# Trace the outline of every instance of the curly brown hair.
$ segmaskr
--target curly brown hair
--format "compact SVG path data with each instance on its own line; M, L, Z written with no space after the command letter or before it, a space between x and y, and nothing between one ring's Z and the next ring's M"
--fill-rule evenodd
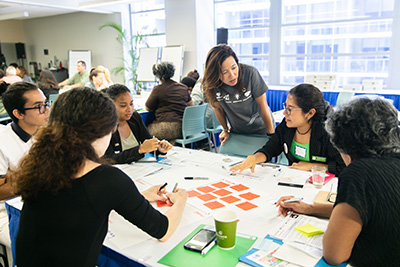
M239 72L238 81L235 86L237 93L242 92L243 87L242 85L242 81L243 65L239 63L239 59L231 47L227 45L222 44L213 47L209 52L206 59L204 77L201 84L205 95L209 103L213 104L215 102L216 94L216 89L224 85L221 79L222 73L222 64L228 57L232 56L236 62L239 68Z
M21 194L23 201L33 201L42 193L58 194L60 191L71 187L73 178L83 166L85 160L89 160L100 163L103 162L96 153L92 145L94 141L109 134L116 127L117 117L116 106L108 96L91 88L79 87L62 94L58 98L52 107L48 124L44 127L40 128L35 136L35 140L28 154L21 160L19 165L15 171L11 172L11 180L14 180L16 194Z

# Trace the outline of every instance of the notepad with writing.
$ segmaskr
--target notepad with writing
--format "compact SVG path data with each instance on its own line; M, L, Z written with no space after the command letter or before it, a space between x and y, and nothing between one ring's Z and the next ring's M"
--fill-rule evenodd
M205 227L205 225L201 224L191 233L162 258L157 262L169 266L181 266L200 267L222 266L227 267L232 266L232 267L237 265L239 261L239 257L246 252L247 252L254 242L256 241L257 237L238 233L236 237L236 244L234 248L230 250L225 250L221 249L217 246L215 246L205 255L201 255L200 253L184 249L184 245L196 232Z

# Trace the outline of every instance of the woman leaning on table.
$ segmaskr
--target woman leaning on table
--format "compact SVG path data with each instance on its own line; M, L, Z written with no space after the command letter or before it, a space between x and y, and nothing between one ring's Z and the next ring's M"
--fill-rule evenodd
M111 158L118 164L130 163L143 158L145 153L156 151L156 153L166 153L173 147L168 141L164 140L160 141L156 138L152 137L145 126L139 113L134 110L133 98L129 89L125 85L119 84L114 84L109 87L106 92L109 97L113 100L117 108L118 120L117 130L112 135L109 146L105 153L105 157Z
M347 166L339 176L338 191L335 204L307 204L303 202L287 203L282 202L293 197L282 197L278 202L279 214L287 215L289 211L330 218L328 226L323 238L323 253L325 260L333 266L348 260L352 266L400 266L400 211L397 204L400 203L400 131L397 111L389 102L379 99L373 100L366 98L358 98L341 107L331 115L327 122L327 128L333 142L340 152Z
M232 48L226 45L217 45L210 50L207 57L204 76L202 83L204 93L210 104L214 107L216 118L222 126L224 130L220 135L221 145L223 145L229 137L230 133L249 134L270 134L274 133L274 125L271 113L268 106L265 93L268 88L259 72L255 67L248 65L239 63L238 58ZM227 119L228 119L231 129L227 126Z
M231 171L242 171L249 168L253 171L257 163L269 161L283 152L288 159L290 167L303 170L310 171L312 166L319 165L326 167L329 172L337 175L341 172L345 165L338 151L331 143L328 135L324 128L324 121L327 114L331 108L324 98L319 89L312 85L308 84L300 84L290 90L285 103L283 104L285 117L277 127L274 135L270 137L267 143L254 154L247 157L245 161L231 169Z
M108 216L112 209L153 237L165 241L172 235L179 223L186 202L187 194L185 190L179 189L174 193L159 192L160 186L154 186L140 194L132 180L124 173L117 168L102 164L100 159L109 144L110 138L117 122L117 113L114 103L102 93L92 89L80 87L60 95L52 107L48 124L39 129L28 155L22 159L18 168L11 176L16 183L16 190L22 197L24 203L21 213L16 243L16 263L18 267L29 266L96 266L98 258L108 227ZM149 201L164 200L163 193L173 205L164 215L153 208Z

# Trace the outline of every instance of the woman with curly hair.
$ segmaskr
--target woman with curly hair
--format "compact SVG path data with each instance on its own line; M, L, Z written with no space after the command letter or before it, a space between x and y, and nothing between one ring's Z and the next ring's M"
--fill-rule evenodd
M150 95L145 104L147 110L155 113L155 119L148 127L148 129L151 134L159 139L165 139L173 143L175 139L182 137L182 120L184 111L187 106L192 106L192 102L190 94L186 86L171 79L174 75L175 69L174 65L169 62L161 62L161 63L153 65L153 74L160 80L161 84L154 87Z
M24 204L21 212L19 228L16 241L16 265L21 266L43 266L43 262L48 266L96 266L101 247L107 232L109 214L113 209L127 220L155 238L165 241L171 236L179 223L186 201L187 195L185 190L179 189L173 193L159 192L160 185L154 186L140 194L131 178L117 168L102 163L101 158L109 144L111 135L117 124L117 114L115 104L104 94L90 88L80 87L60 95L53 105L48 124L39 130L35 137L35 141L28 155L22 159L16 171L11 174L11 179L16 182L16 190L22 197ZM173 205L164 215L154 209L148 201L169 200ZM166 193L166 200L162 193Z
M379 99L358 98L338 108L328 119L326 126L333 143L340 152L347 166L339 176L338 190L335 204L308 204L303 202L285 203L284 201L293 198L293 196L282 197L277 203L279 207L279 213L285 216L292 211L300 213L329 218L329 223L323 238L323 257L328 264L336 266L347 260L353 266L400 266L400 212L397 205L400 201L400 131L398 117L398 112L392 104L385 100Z

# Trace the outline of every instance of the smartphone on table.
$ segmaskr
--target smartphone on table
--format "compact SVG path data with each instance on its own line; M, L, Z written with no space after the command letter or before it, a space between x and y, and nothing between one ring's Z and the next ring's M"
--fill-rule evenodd
M201 253L203 249L209 245L209 244L215 240L216 236L216 232L212 230L206 229L203 228L198 231L189 241L184 244L184 248L190 250L194 251L199 252Z

